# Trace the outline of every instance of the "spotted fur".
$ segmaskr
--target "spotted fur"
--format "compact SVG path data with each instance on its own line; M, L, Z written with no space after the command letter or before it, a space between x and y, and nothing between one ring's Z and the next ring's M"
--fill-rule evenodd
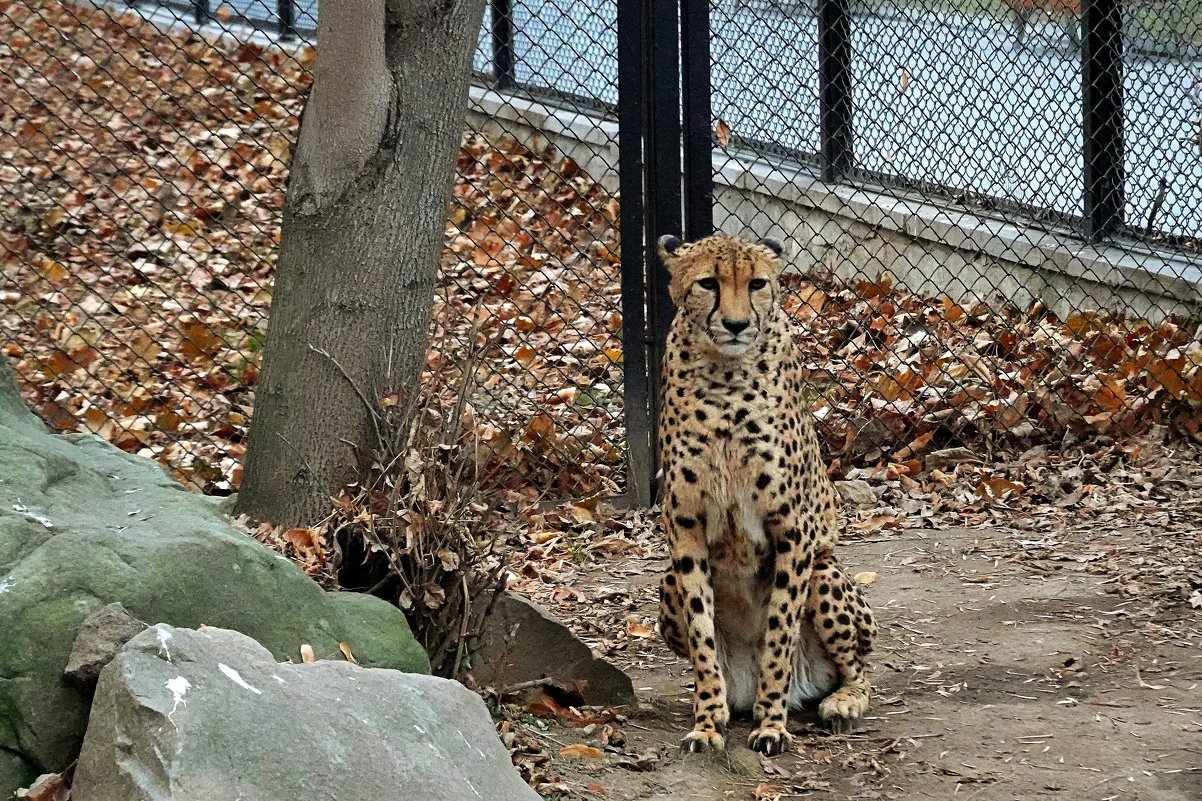
M661 238L658 250L671 275L670 292L677 309L666 348L659 446L664 472L663 516L673 564L661 583L660 630L670 648L693 663L695 726L681 744L687 751L723 747L730 714L751 712L755 725L748 744L768 756L783 751L793 739L786 729L787 708L818 700L819 716L834 730L845 731L866 712L870 691L864 663L873 646L876 625L857 585L840 569L833 551L836 541L836 496L822 461L811 418L803 402L803 377L789 321L779 306L780 245L771 239L752 243L721 233L686 245L674 237Z

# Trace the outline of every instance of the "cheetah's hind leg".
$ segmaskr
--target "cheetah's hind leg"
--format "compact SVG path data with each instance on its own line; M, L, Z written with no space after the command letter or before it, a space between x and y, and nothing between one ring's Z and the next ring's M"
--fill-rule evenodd
M837 671L839 682L836 689L819 702L818 716L833 733L845 733L852 730L867 712L871 689L866 673L866 658L872 650L876 632L875 621L858 587L851 578L841 571L833 553L827 551L817 555L810 581L810 590L807 600L807 618L811 618L817 637Z

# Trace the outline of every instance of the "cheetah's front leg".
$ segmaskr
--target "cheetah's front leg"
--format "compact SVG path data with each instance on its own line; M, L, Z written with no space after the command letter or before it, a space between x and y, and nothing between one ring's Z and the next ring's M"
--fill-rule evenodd
M719 667L715 638L714 601L707 547L704 536L704 519L677 512L668 514L666 526L673 563L672 568L684 614L689 655L695 676L694 707L695 727L681 742L682 750L694 752L724 748L729 715L724 678Z
M767 610L768 615L761 655L759 682L753 717L758 724L748 737L751 749L769 756L781 754L793 740L786 728L788 696L791 678L794 651L797 647L812 562L812 551L815 535L811 525L777 514L765 519L765 529L775 549L775 573Z

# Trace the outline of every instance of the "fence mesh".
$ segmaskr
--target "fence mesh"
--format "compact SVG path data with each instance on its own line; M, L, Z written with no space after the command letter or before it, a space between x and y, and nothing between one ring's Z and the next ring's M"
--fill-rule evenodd
M824 21L816 3L752 0L711 4L716 209L719 227L780 236L793 245L792 295L787 304L802 324L815 389L814 408L829 452L847 466L894 476L920 470L927 450L962 444L1025 446L1098 435L1129 435L1154 424L1174 424L1196 436L1201 399L1198 236L1202 233L1202 153L1199 150L1202 6L1178 0L1155 4L1122 3L1122 25L1115 37L1092 40L1095 64L1087 67L1079 2L1074 0L905 0L848 4L846 63L841 67L850 92L849 134L837 176L818 177L831 164L824 133L819 54ZM1121 100L1116 114L1096 120L1100 145L1087 152L1082 118L1083 84L1104 87L1107 46L1120 54L1107 64L1119 77ZM1104 244L1094 244L1099 207L1118 206ZM1116 161L1112 137L1122 137L1123 149Z
M310 76L315 5L279 3L196 4L73 4L35 0L0 0L0 225L4 347L34 408L57 430L97 432L125 450L157 458L193 486L218 495L237 489L270 299L289 158ZM427 380L436 390L462 378L462 366L470 362L478 385L474 414L496 482L565 496L615 490L622 477L621 367L616 197L572 160L556 153L524 121L538 106L509 100L526 95L510 75L496 74L498 32L517 45L516 76L536 89L554 87L557 111L583 99L594 112L616 97L615 80L587 77L580 66L613 53L612 14L579 46L573 2L517 5L504 26L485 19L473 106L463 141L446 234ZM605 158L613 134L594 113L596 146L582 156L617 175ZM479 87L505 83L505 103ZM292 18L283 26L279 12L287 5Z
M876 0L836 4L846 15L846 63L841 74L847 85L846 149L830 174L831 118L822 105L820 54L832 4L777 0L714 0L710 23L716 224L723 229L782 237L790 251L788 308L801 323L824 443L841 464L905 474L923 452L948 444L1015 444L1136 431L1161 422L1198 436L1202 383L1198 282L1202 276L1202 7L1194 0L1124 3L1118 26L1083 24L1076 0ZM269 300L289 156L310 78L313 2L149 3L0 0L0 321L5 351L35 409L56 429L98 432L128 451L152 456L207 493L236 490ZM473 412L497 484L576 497L619 488L623 482L622 335L618 207L616 2L491 0L480 33L475 82L446 232L427 381L449 385L469 363L479 384ZM1081 111L1086 83L1097 107L1116 111L1085 126Z

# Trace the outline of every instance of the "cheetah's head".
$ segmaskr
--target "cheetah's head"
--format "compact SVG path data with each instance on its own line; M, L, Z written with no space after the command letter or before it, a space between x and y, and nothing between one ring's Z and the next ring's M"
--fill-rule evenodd
M688 244L669 234L658 239L658 251L671 276L670 293L678 314L687 316L695 329L710 342L717 352L728 357L739 357L755 344L777 312L778 280L782 266L782 244L766 237L753 243L728 234L716 234Z

